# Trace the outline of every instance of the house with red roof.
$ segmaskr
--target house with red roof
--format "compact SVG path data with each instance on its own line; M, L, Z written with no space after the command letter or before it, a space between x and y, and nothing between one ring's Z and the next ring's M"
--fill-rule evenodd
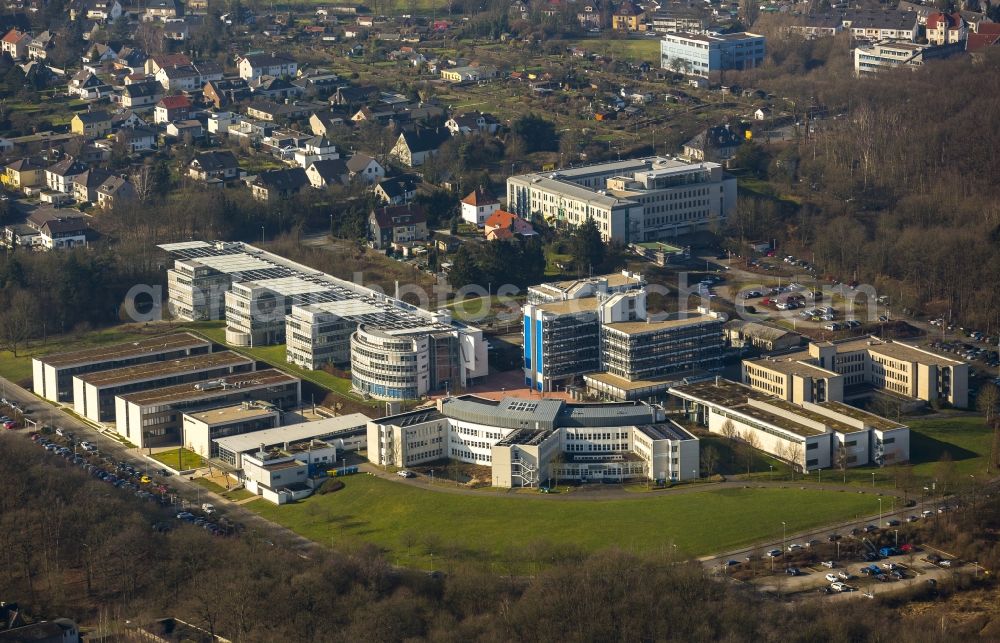
M175 95L162 98L156 105L154 111L154 122L158 124L164 124L188 118L191 108L191 103L189 99L186 95Z
M527 237L537 235L530 223L518 215L502 210L497 210L486 220L484 228L486 239L492 241L512 238L516 235Z
M481 186L461 200L461 218L468 223L473 224L479 227L483 227L488 217L500 209L500 203L489 191L482 187Z
M993 46L997 46L1000 41L1000 23L979 23L976 33L969 33L966 42L966 51L973 54L982 52L987 48Z
M28 52L28 46L32 41L32 37L28 34L15 29L10 29L0 41L0 53L6 53L15 61L24 59Z
M966 40L968 33L968 26L964 20L958 12L948 14L941 12L934 12L927 17L926 26L926 37L929 44L938 45L944 45L958 43Z

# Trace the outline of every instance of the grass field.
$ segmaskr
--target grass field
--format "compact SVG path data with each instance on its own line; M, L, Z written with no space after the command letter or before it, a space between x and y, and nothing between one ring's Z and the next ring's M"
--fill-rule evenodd
M657 68L660 55L660 38L645 38L643 39L589 39L567 42L567 46L580 48L604 56L611 56L617 59L625 59L635 62L649 62Z
M183 448L160 452L152 455L153 459L166 465L176 470L186 470L198 468L203 466L204 462L203 458L191 450ZM178 450L180 453L180 462L178 462Z
M446 568L449 564L467 562L502 568L513 560L520 572L542 562L547 545L592 551L612 546L643 552L668 550L673 543L687 555L699 555L740 546L781 532L781 520L787 521L789 532L877 511L872 496L798 489L732 489L685 493L636 495L635 499L582 501L557 498L520 498L439 493L367 476L346 477L343 491L314 497L295 504L276 506L262 500L247 505L258 513L320 543L346 548L368 541L388 550L396 563L413 566Z
M29 383L32 377L32 357L65 351L76 350L114 343L130 341L151 335L131 328L118 327L82 334L69 334L53 338L46 341L32 340L27 348L20 346L16 358L11 351L0 351L0 375L16 383Z

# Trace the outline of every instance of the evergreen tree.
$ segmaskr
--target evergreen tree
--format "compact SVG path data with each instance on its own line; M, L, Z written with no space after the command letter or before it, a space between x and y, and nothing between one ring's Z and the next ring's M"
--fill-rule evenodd
M592 217L588 217L585 223L574 230L570 250L578 274L585 275L600 271L604 266L606 249L597 225Z
M452 260L452 267L449 272L448 279L451 286L456 289L459 289L472 284L479 284L482 280L482 275L478 265L471 251L467 246L463 245L455 254Z

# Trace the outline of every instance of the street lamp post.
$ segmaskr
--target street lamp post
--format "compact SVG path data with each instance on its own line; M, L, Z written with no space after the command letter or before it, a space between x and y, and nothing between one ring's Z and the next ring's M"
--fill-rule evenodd
M898 529L894 529L895 539L895 547L898 548Z
M432 469L430 470L431 478L431 483L433 486L434 482L434 469Z
M879 509L879 527L881 527L882 523L882 497L878 497Z
M786 544L786 522L782 520L783 530L782 549L782 553L784 553Z
M837 559L839 562L840 558L840 540L836 541L837 555Z
M875 472L872 472L872 487L875 488Z
M773 465L768 465L769 467L769 482L772 482L773 480Z

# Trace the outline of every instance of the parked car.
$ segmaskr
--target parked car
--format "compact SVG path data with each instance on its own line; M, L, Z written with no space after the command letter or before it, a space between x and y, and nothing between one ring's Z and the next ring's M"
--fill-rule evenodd
M822 567L823 566L831 569L835 567L836 565L835 561L830 560L821 562Z
M832 573L828 573L824 576L826 580L832 582L838 582L838 577L836 574Z
M801 545L797 543L793 543L793 544L788 545L787 550L790 552L800 550L802 549L802 545Z
M769 551L768 550L767 555L768 557L773 558L778 557L782 555L782 551L779 549L773 549Z
M411 478L415 477L415 475L412 471L406 470L402 470L397 473L400 477L407 478Z
M854 576L845 570L837 573L838 578L842 580L850 580L854 578Z
M801 574L801 570L799 568L795 567L788 567L790 568L786 568L786 574L793 576L797 576Z

